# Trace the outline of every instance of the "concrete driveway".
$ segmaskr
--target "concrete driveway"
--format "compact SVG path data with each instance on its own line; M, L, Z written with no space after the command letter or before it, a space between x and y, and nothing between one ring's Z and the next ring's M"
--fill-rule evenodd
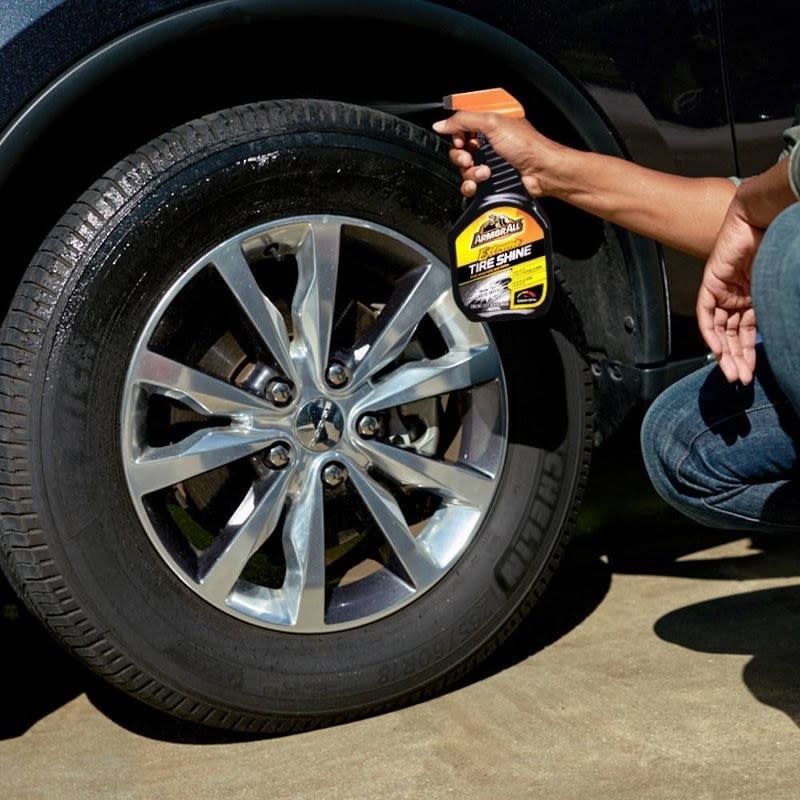
M0 587L0 798L130 799L219 797L300 800L304 798L486 798L615 799L797 798L800 780L800 539L741 535L700 529L665 508L649 489L637 457L634 426L599 461L569 561L538 611L501 653L458 689L413 707L348 725L283 738L246 740L177 723L118 695L83 672L19 610L5 586Z

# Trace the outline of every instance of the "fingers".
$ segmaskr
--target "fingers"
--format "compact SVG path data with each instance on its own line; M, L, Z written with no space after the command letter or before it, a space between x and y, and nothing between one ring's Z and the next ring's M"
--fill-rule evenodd
M474 196L477 190L477 185L489 178L491 173L489 167L485 165L481 165L466 170L462 170L462 180L461 191L464 196L469 198Z
M491 173L490 168L485 165L475 165L472 155L468 152L462 149L454 148L450 150L450 159L453 164L461 170L462 180L461 192L467 197L473 197L477 189L477 184L488 179Z
M450 161L463 172L475 168L478 172L478 176L470 175L470 177L476 177L480 180L489 176L490 172L489 168L485 166L485 175L481 177L482 166L476 166L472 155L468 151L456 149L451 149L449 155Z
M718 360L719 366L726 378L730 382L735 382L738 378L738 370L736 362L730 348L730 342L727 331L728 329L728 314L724 309L716 308L714 315L714 328L715 334L719 343L720 353Z
M755 340L756 336L756 324L751 295L751 274L753 257L758 247L759 232L743 218L731 212L736 204L732 203L705 268L696 308L699 327L704 339L717 359L721 370L729 382L740 381L746 385L752 381L756 358Z
M737 311L731 312L715 306L712 311L698 302L698 321L702 316L701 329L702 333L726 379L730 382L739 381L746 385L752 382L756 361L755 341L757 332L755 314L752 308L743 312ZM706 323L709 310L712 320L710 330Z
M457 167L462 170L473 166L473 158L470 153L463 149L458 149L457 147L450 150L449 153L450 161Z
M457 155L470 156L470 154L475 152L480 146L480 142L475 138L464 138L460 136L453 136L453 143L454 147L450 150L450 156L451 160L455 159Z
M728 316L725 332L729 351L734 362L737 378L741 382L746 385L752 381L752 369L748 362L744 345L742 338L744 334L742 327L742 314L737 311ZM755 352L753 348L753 357Z
M462 174L462 178L461 191L464 196L470 198L476 194L478 184L486 180L489 176L490 172L488 167L478 167L473 170L469 170Z
M755 313L754 309L749 309L742 314L742 318L739 329L739 337L741 342L743 353L743 362L746 369L745 377L742 376L742 370L740 366L740 379L743 383L747 384L751 382L754 374L756 362L756 341L757 329ZM744 378L749 375L748 379Z
M716 300L709 290L705 286L701 286L698 295L696 310L698 325L702 336L706 344L712 352L715 357L718 361L722 354L722 346L715 327L715 322Z
M471 180L477 183L487 180L491 174L490 168L486 165L480 165L463 171L462 176L464 179Z
M453 146L449 152L450 161L461 171L462 177L461 193L468 198L475 196L477 185L490 177L491 170L486 165L476 165L472 154L481 146L475 132L487 133L496 127L495 115L491 114L464 112L458 112L447 119L434 123L433 127L438 133L452 135Z

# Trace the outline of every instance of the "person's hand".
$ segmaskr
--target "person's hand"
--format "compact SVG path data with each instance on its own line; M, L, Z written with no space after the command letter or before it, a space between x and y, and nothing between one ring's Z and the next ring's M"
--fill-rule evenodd
M749 384L752 380L756 357L755 345L756 333L756 319L751 296L751 276L753 261L763 235L763 229L752 224L743 204L735 194L730 206L705 269L698 297L696 310L700 331L728 381Z
M482 133L489 141L496 153L518 170L527 191L533 196L540 196L547 193L547 174L552 169L562 147L541 134L525 119L510 118L492 113L458 112L449 118L433 125L434 130L441 134L452 135L453 147L450 152L450 160L461 170L462 180L461 192L467 197L473 197L477 189L477 184L488 179L491 171L487 165L476 166L472 155L478 148L477 134Z
M743 181L733 197L706 266L697 302L697 316L701 332L727 379L732 382L738 379L745 384L751 382L755 365L756 318L751 297L751 277L754 259L765 230L782 210L797 201L788 178L788 159L783 159L765 172Z

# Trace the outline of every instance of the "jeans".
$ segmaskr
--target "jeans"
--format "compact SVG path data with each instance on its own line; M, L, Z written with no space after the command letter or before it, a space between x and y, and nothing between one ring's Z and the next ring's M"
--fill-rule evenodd
M710 365L675 383L658 397L646 415L640 435L645 464L655 488L664 499L697 522L714 527L755 531L800 530L800 202L784 211L767 230L756 257L753 270L753 300L762 341L758 344L755 376L751 385L729 384L716 365Z

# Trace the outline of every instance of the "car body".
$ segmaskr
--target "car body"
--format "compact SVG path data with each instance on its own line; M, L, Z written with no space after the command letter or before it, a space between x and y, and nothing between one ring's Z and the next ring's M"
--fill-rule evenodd
M356 107L388 111L424 128L443 114L436 99L456 92L501 85L521 100L534 124L559 141L684 175L747 175L768 166L780 149L779 135L794 115L800 80L788 64L800 11L772 1L755 9L726 0L683 0L668 5L651 0L629 0L601 5L584 0L562 2L378 0L107 0L9 0L0 21L0 216L6 233L2 293L8 342L19 339L20 297L31 299L30 258L38 269L60 247L61 266L49 261L55 288L46 281L37 291L69 294L73 289L54 280L64 264L87 258L82 226L105 214L85 196L59 223L60 216L99 174L117 175L97 185L134 205L136 197L114 165L149 139L158 169L168 170L178 149L181 134L158 138L164 131L204 115L207 153L223 126L258 126L288 111L281 135L299 149L317 140L305 123L315 117L335 132L342 153L360 149L345 128L373 137L364 145L376 161L388 117L361 115ZM594 392L593 406L578 385L579 359L548 339L553 364L562 358L567 389L549 427L574 429L577 414L592 420L571 439L570 478L556 514L550 481L563 474L557 443L534 463L539 483L530 488L530 508L518 517L552 529L554 537L574 519L589 452L581 436L601 444L633 407L706 360L692 316L700 264L612 226L545 199L564 287L563 310ZM510 593L505 617L491 623L496 637L529 606L556 547L535 556L539 541L529 528L510 540L490 576ZM335 447L339 437L368 440L384 427L400 425L405 412L380 420L362 416L357 426L330 422L339 411L329 398L307 395L301 413L316 421L292 429L309 452L319 448L321 419L327 424L324 448ZM302 250L297 231L303 226L326 236L328 216L291 215L242 232L247 253L275 239L280 257ZM435 687L441 678L427 667L444 645L427 650L419 643L404 656L388 654L371 686L389 685L416 671L420 686ZM32 529L20 534L9 527L4 543L11 580L30 599L35 574L24 566L38 535ZM439 191L431 184L417 199L408 177L426 157L417 153L382 191L387 207L421 206ZM342 211L332 211L337 226L351 230L352 241L391 240L392 219L367 220ZM391 148L423 146L441 156L441 142L399 122ZM151 363L146 340L138 344L124 385L141 382ZM201 706L154 691L150 702L193 718ZM383 251L385 256L414 247L412 219ZM312 701L296 728L343 712ZM291 386L270 367L261 377L273 387L273 398L291 396ZM203 720L226 726L259 724L248 716L216 715L212 707ZM387 697L414 695L409 684L362 702L365 709L386 707ZM155 548L190 590L194 584L153 533ZM65 457L22 437L45 468ZM478 610L455 627L466 638L485 623ZM367 407L344 395L329 376L328 387L344 410ZM18 493L4 500L3 514L20 514L27 497ZM27 381L28 349L5 379ZM282 470L288 450L273 445L266 467ZM440 308L438 318L456 341L465 331ZM521 378L493 363L493 380L519 385ZM318 178L313 159L295 178L297 188ZM336 466L322 478L337 491L347 473ZM92 521L76 496L75 530ZM376 509L387 494L360 482ZM329 180L326 188L348 209L347 192ZM184 277L164 292L169 301L179 303ZM60 243L39 246L58 222ZM514 593L529 570L528 601ZM350 106L305 103L294 98L346 101ZM457 658L469 664L479 645L473 642ZM430 437L418 438L418 453L430 457ZM16 429L7 421L7 447L17 446ZM396 431L392 440L400 449L413 446ZM485 350L495 340L486 332L476 339ZM547 406L547 387L529 388ZM548 356L540 352L536 365L547 375ZM272 156L262 152L252 169L263 168ZM234 615L248 616L245 592ZM139 463L131 457L126 474L129 482ZM126 399L127 419L136 418L135 404ZM145 325L149 336L160 324L154 316ZM136 510L143 522L148 512L138 497ZM45 352L31 374L47 369ZM190 267L191 278L203 272L200 260ZM492 404L500 417L508 411L503 401ZM282 729L273 710L268 730ZM41 403L53 384L43 377ZM433 260L436 243L419 251ZM55 406L54 418L78 395ZM178 380L181 368L161 360ZM424 429L428 411L415 406ZM505 458L505 444L493 456L498 464ZM75 393L83 376L76 363ZM77 456L64 471L83 466ZM33 311L25 324L39 325ZM372 610L363 618L374 627Z
M247 0L201 3L172 0L94 3L76 0L7 3L0 25L0 200L4 223L15 232L6 261L6 294L56 216L92 178L138 142L175 123L240 101L297 96L330 97L376 106L403 107L461 89L503 84L526 103L531 117L544 131L597 151L622 154L648 167L684 174L747 175L768 165L779 150L779 134L792 118L800 86L788 63L796 9L774 1L756 11L732 2L693 0L668 4L645 0L600 6L594 3L458 2L323 2ZM698 264L633 236L621 235L627 263L621 274L581 277L575 296L591 295L595 331L589 322L589 347L603 367L617 364L634 393L651 396L682 368L660 370L666 362L692 358L701 352L692 319ZM36 192L36 214L18 200L24 187L68 153L46 191ZM609 281L625 285L608 291ZM759 30L757 41L744 33Z

